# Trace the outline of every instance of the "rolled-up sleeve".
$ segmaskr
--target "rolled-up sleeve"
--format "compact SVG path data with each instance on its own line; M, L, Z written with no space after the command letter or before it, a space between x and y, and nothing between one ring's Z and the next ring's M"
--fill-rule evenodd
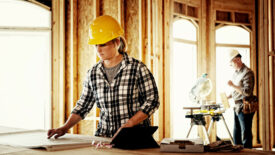
M152 74L144 64L141 64L141 67L140 67L138 79L137 78L138 87L140 94L144 101L144 102L140 108L140 110L149 116L153 114L158 108L160 104L159 102L159 98L157 86L155 82L154 78Z
M254 82L254 75L253 71L251 71L249 72L245 75L243 79L243 83L242 92L244 96L251 96L253 94Z
M74 108L71 113L77 114L81 116L82 119L84 119L88 113L89 113L93 106L95 101L93 94L92 87L89 85L90 75L91 70L89 70L87 74L86 78L83 84L83 88L82 93L80 98L77 102L75 107Z

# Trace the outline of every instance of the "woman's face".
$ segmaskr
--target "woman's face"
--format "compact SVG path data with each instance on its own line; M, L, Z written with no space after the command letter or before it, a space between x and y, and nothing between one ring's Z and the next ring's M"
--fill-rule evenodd
M101 44L95 45L96 50L97 48L97 53L101 60L109 60L113 58L114 57L119 54L118 49L118 43L117 45L116 41L112 41L112 40L104 44Z

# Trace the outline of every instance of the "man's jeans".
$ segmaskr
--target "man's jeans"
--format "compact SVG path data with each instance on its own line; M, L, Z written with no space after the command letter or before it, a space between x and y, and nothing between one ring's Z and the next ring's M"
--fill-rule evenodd
M235 144L238 145L243 145L245 149L246 148L252 148L252 121L254 114L254 113L249 114L245 114L241 111L238 115L236 114L238 113L234 112L234 124L233 139Z

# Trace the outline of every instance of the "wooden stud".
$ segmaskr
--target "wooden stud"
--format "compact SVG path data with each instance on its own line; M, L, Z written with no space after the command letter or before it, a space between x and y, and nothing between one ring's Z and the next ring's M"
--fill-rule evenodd
M269 77L270 82L269 86L270 90L270 106L271 114L270 112L271 134L271 147L274 147L275 145L275 118L275 78L275 51L274 53L275 47L275 16L274 18L275 12L275 2L273 1L269 1L269 18L270 26L269 32L270 40L270 49L268 49L272 52L269 52L269 58L270 62L269 67L269 73L270 79Z
M125 20L125 16L124 12L125 12L124 4L124 0L119 0L118 5L118 20L120 23L122 28L125 30L125 23L124 25Z
M147 12L146 1L144 0L139 0L139 30L139 34L141 39L139 41L139 51L140 55L139 59L143 62L146 62L147 59L146 56L148 36L147 31Z
M68 81L66 84L66 88L70 88L66 94L66 100L67 98L66 106L67 107L66 112L66 115L67 120L78 99L78 94L77 83L78 79L77 74L77 27L77 0L70 0L68 6L69 4L68 11L68 20L67 24L68 28L68 33L67 31L68 36L66 41L67 43L67 54L68 62L66 62L67 66L66 71L68 75L66 77L66 81ZM70 133L77 133L77 125L71 129Z
M164 53L164 72L163 70L164 76L163 80L164 82L164 101L164 107L163 111L164 119L164 137L171 137L171 128L170 130L171 125L170 120L171 120L170 113L170 72L169 74L170 66L170 51L172 50L171 45L172 45L171 34L171 27L172 22L171 21L173 18L172 14L173 6L173 1L168 0L164 0L164 18L164 22L163 27L165 28L164 31L164 41L164 47L163 47L165 52Z
M262 116L263 117L260 117L262 129L261 136L262 134L262 140L263 150L266 151L270 151L271 149L270 140L270 118L269 105L269 101L268 76L268 56L267 58L268 47L268 5L267 1L264 1L258 0L259 12L259 58L258 56L259 62L259 94L260 112Z
M100 8L100 0L94 0L93 3L93 11L94 19L99 16L101 15Z
M99 122L100 109L95 106L92 110L93 110L93 116L91 116L92 120L91 118L91 122L93 122L93 132L95 132L97 128L97 126ZM99 0L95 0L93 1L94 3L94 7L93 5L94 14L93 12L94 18L95 19L101 15L100 4L101 6L101 1ZM100 60L101 59L97 56L99 55L96 55L96 62L99 62ZM120 18L119 14L118 17Z
M64 39L65 41L65 35L64 37L65 31L64 24L65 18L64 20L65 15L64 10L65 12L64 4L65 4L64 0L53 0L52 3L53 24L52 27L53 34L52 39L52 56L53 60L52 71L52 116L53 123L52 121L52 127L55 128L59 127L65 123L65 83L64 85L65 79L65 48L65 44Z
M139 0L128 0L123 2L125 2L125 8L127 8L125 11L125 36L127 40L128 44L128 54L133 57L139 59L140 57L139 49L140 47L139 43L141 38L140 33L137 33L137 30L139 30L139 21L140 23L139 12L140 8L139 4Z
M77 44L77 76L78 76L77 80L78 98L79 98L83 89L83 82L86 78L88 69L90 69L96 62L96 57L97 57L95 48L92 46L88 44L89 34L89 27L91 23L96 17L98 15L100 15L100 9L99 4L94 1L84 0L79 0L77 4ZM96 121L95 119L91 120L90 118L92 118L96 116L96 106L93 107L93 108L84 120L83 120L77 124L78 129L77 133L82 134L94 135L94 134L96 127ZM103 2L101 1L96 1L99 2ZM94 11L97 10L97 12Z

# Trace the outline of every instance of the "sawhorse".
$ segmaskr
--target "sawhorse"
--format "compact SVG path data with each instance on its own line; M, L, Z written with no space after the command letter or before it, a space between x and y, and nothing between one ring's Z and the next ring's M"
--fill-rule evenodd
M191 125L187 134L186 138L188 138L192 129L194 125L202 126L203 132L205 136L206 140L206 143L209 144L210 142L209 136L205 126L206 122L205 123L204 115L202 114L193 114L193 110L196 109L200 109L200 107L184 107L184 109L188 109L190 110L190 114L189 115L185 115L186 118L191 118Z
M222 113L219 114L219 113L211 115L209 116L211 116L211 120L208 130L208 134L209 136L214 123L215 122L219 121L221 119L223 123L224 124L228 134L230 138L231 143L234 144L233 139L228 127L222 114Z

